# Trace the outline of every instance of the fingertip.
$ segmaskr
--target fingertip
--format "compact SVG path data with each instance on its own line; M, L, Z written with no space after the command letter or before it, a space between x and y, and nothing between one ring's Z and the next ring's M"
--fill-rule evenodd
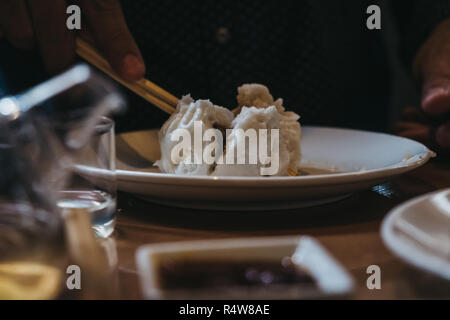
M144 76L146 71L146 67L142 59L134 54L128 54L123 58L121 66L119 71L122 77L129 81L136 81L142 79Z
M438 115L446 113L450 110L450 93L448 88L442 87L436 87L438 88L433 88L427 91L424 95L422 102L422 107L425 112L431 115Z

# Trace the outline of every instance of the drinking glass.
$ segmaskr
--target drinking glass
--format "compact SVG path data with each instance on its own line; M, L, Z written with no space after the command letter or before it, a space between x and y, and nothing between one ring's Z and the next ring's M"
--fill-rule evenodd
M87 144L79 150L73 160L72 173L72 177L67 186L60 194L58 201L58 206L62 209L83 208L88 209L91 214L93 228L97 236L101 238L107 238L113 233L115 224L116 198L115 149L114 126L114 121L106 117L101 117L98 122Z

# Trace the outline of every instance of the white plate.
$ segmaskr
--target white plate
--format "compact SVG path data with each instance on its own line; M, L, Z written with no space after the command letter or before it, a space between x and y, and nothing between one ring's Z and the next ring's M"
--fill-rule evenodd
M195 177L160 173L151 163L159 158L159 146L156 131L142 131L123 134L116 137L118 186L119 190L135 194L152 202L179 207L224 210L266 210L296 208L321 204L342 199L354 192L372 187L425 164L434 154L421 144L411 140L384 134L353 130L315 127L304 127L302 143L302 164L306 167L337 170L341 173L292 177ZM102 174L84 167L84 172L98 176Z
M138 268L143 292L146 298L151 299L277 299L294 299L336 297L350 296L354 288L353 280L338 262L316 241L312 238L304 236L284 236L280 237L244 238L217 240L182 242L146 245L139 248L136 254L136 260ZM227 288L227 290L208 289L198 290L166 290L160 287L158 270L161 263L183 259L194 261L226 261L233 262L271 261L281 262L284 257L291 257L292 261L306 271L316 281L317 289L302 287L299 291L299 284L259 288Z
M450 281L450 189L446 189L419 197L411 200L393 209L383 221L381 229L381 236L386 246L397 256L407 263L420 269L437 275ZM401 218L403 222L405 218L414 219L414 224L405 229L404 222L399 228L399 222ZM440 250L436 250L439 245Z

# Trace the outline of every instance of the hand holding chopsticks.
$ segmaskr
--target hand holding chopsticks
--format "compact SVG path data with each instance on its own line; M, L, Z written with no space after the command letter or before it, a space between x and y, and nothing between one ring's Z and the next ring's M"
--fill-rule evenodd
M79 38L76 41L76 51L79 56L96 67L115 80L123 85L149 102L167 113L172 114L175 110L179 99L173 95L150 81L146 79L142 79L136 82L129 82L118 75L111 67L104 57L95 49L90 44Z

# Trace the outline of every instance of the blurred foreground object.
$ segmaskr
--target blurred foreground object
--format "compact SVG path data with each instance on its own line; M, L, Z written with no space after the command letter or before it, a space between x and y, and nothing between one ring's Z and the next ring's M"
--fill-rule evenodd
M57 204L59 193L66 185L72 174L73 160L79 151L90 139L100 118L121 109L124 105L121 97L109 83L96 75L86 65L78 65L64 73L17 96L0 99L0 164L3 172L0 176L0 299L47 299L56 298L62 289L62 277L67 265L64 236L64 223ZM69 226L72 233L92 233L90 226L75 224ZM70 249L80 243L70 244ZM97 245L94 238L90 245ZM68 237L69 241L74 237Z

